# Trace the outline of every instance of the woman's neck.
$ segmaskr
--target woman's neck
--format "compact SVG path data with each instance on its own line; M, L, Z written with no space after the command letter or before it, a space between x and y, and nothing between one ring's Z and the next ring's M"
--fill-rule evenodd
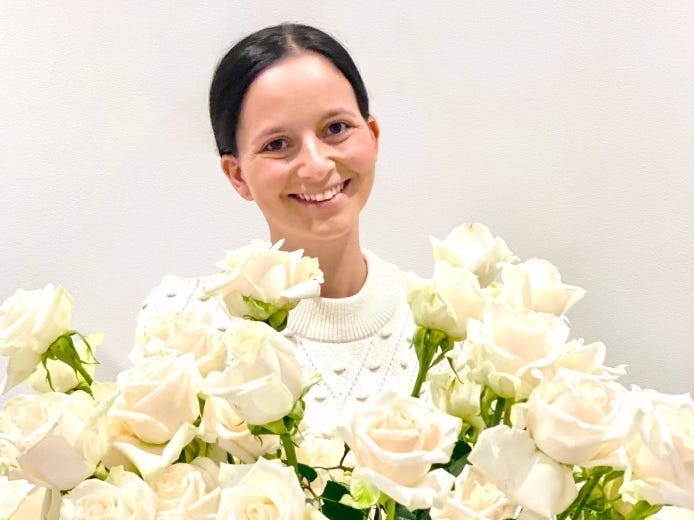
M343 237L333 240L325 240L305 243L301 245L285 242L282 249L289 250L304 249L304 255L317 258L321 269L324 275L324 282L321 287L321 297L328 298L342 298L354 295L362 288L365 282L367 273L367 265L360 247L358 229L350 237Z

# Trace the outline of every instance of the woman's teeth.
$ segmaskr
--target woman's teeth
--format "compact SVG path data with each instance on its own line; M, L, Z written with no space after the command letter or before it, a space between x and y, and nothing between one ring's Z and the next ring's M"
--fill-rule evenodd
M315 194L296 194L296 197L304 201L322 202L331 199L339 193L342 192L345 186L346 182L344 182L336 186L321 193Z

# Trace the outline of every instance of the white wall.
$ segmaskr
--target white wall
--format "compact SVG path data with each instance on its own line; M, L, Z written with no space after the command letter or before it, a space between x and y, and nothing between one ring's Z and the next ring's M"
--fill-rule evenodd
M63 283L77 300L73 323L84 332L105 331L107 344L100 352L102 378L126 366L138 304L164 273L208 274L224 251L267 233L256 208L240 200L219 171L206 111L207 88L215 64L233 41L253 30L285 20L319 25L339 37L355 56L367 82L383 132L377 187L364 216L365 245L403 267L428 276L431 264L427 235L440 236L462 221L481 221L506 240L516 255L548 257L560 268L565 281L586 287L589 295L570 313L573 336L607 343L610 363L630 363L629 381L671 392L693 391L694 268L694 8L691 2L536 1L532 2L340 1L184 2L157 1L32 2L1 0L0 21L0 300L19 288L37 288L49 281Z

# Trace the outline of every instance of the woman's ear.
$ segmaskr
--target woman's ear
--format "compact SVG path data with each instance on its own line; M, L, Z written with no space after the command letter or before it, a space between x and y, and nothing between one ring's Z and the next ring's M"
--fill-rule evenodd
M374 117L370 115L367 120L367 124L373 137L375 148L378 151L378 145L380 134L380 129L379 125L377 121Z
M236 191L245 199L250 201L253 200L250 190L243 176L238 160L232 154L223 154L220 161L222 170Z

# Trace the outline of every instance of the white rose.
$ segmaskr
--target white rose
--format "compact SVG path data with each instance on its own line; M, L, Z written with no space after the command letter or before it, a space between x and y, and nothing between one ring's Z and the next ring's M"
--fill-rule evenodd
M51 377L52 389L48 383L46 369L43 364L39 364L34 371L29 377L27 382L38 392L48 392L53 391L65 393L77 387L79 384L84 382L84 378L67 364L59 360L49 359L46 364ZM103 340L103 333L98 333L87 337L90 348L80 339L73 338L76 351L81 359L88 362L83 364L85 369L93 378L96 366L96 362L89 362L94 360L93 356L95 348L99 346Z
M226 398L241 418L249 425L263 425L280 419L289 414L302 393L302 371L294 351L294 343L262 322L246 321L234 329L231 337L227 344L230 361L224 372L213 371L204 380L203 394Z
M107 448L107 435L104 417L107 403L97 406L91 398L81 391L72 394L52 393L33 395L19 395L9 400L0 414L0 437L10 440L17 449L16 462L19 468L18 473L20 477L41 485L62 490L70 489L92 474Z
M57 338L70 330L70 319L73 306L73 299L62 286L55 287L49 283L42 289L27 291L19 289L13 296L6 299L0 307L0 355L8 356L7 375L4 386L3 393L27 379L39 364L41 356Z
M671 506L665 506L660 509L655 515L650 516L647 520L694 520L694 510Z
M409 281L407 291L407 299L412 312L413 319L416 324L425 328L441 330L451 337L457 339L465 337L469 318L479 318L482 314L487 302L485 297L481 290L477 279L471 271L460 267L454 267L446 262L440 261L435 263L433 279L425 280L412 276Z
M677 395L662 394L652 390L640 390L636 388L632 390L633 397L639 408L636 418L637 432L627 444L628 465L623 485L620 491L627 502L634 503L639 500L645 500L652 504L666 504L694 509L694 402L689 394Z
M484 429L485 426L480 415L480 397L482 386L468 379L465 371L456 374L448 369L438 372L429 372L427 378L429 382L431 400L439 409L448 414L462 419L479 430Z
M220 492L218 485L218 477L219 469L215 462L207 458L197 458L189 464L183 463L177 463L167 467L146 482L155 493L157 501L157 518L164 519L214 518L218 510Z
M117 375L117 382L120 392L109 412L111 418L122 421L127 424L138 438L147 443L160 444L167 442L184 423L192 423L198 418L200 411L197 393L200 382L200 376L191 354L180 357L151 358L132 368Z
M183 449L196 438L197 427L190 423L183 423L167 443L154 445L142 441L132 433L124 422L110 420L109 424L110 450L105 454L102 462L108 468L122 466L129 470L138 471L146 479L152 478L158 472L177 461Z
M238 415L227 400L217 397L208 397L205 402L202 419L198 435L206 442L218 444L221 448L244 463L253 463L262 455L276 451L279 447L279 438L275 435L262 435L258 436L251 434L246 423Z
M145 329L138 331L135 346L129 357L133 364L137 365L145 359L153 357L165 357L169 355L179 356L191 353L200 372L203 377L213 370L220 370L224 368L226 359L225 332L220 331L213 323L210 315L201 316L193 314L184 314L172 312L155 318L149 321Z
M509 261L515 258L502 238L495 238L487 227L478 223L463 224L453 229L443 241L431 238L435 260L444 260L454 266L459 266L471 271L478 277L480 286L485 287L495 280L501 263Z
M585 345L582 340L571 340L562 347L562 352L553 365L543 371L543 377L546 378L554 377L557 371L564 369L590 374L606 379L616 379L620 376L625 375L624 364L617 367L608 367L604 365L606 356L606 346L601 342L596 342Z
M501 272L502 283L501 298L512 306L525 308L540 312L552 314L559 316L564 314L585 295L585 290L579 287L561 283L560 273L554 265L543 259L533 258L519 264L505 264Z
M383 492L411 510L429 508L449 490L453 483L453 476L442 470L430 471L432 464L448 462L461 427L461 420L443 413L430 403L410 396L401 396L392 391L387 391L361 407L356 408L337 429L354 454L357 465L354 475L366 479Z
M547 519L566 509L577 496L578 490L573 479L571 468L560 464L538 450L527 431L509 428L504 424L482 431L475 445L469 455L468 460L513 503L525 507Z
M628 391L618 383L588 374L561 369L554 378L543 380L531 394L527 403L526 425L538 448L558 462L585 467L607 465L617 468L624 468L624 456L622 448L630 431L633 421L633 411Z
M516 509L515 504L510 504L507 498L495 485L488 481L472 465L466 465L461 474L456 478L454 491L446 500L445 505L441 508L433 508L430 513L433 520L501 520L513 517Z
M60 520L154 520L156 516L156 499L154 493L140 477L121 468L113 468L105 481L94 479L85 480L64 496L60 513Z
M311 488L317 495L322 493L329 480L343 480L343 472L339 469L326 470L321 468L337 468L345 454L345 447L344 442L339 436L326 433L310 431L302 431L300 444L295 449L298 462L314 468L317 472L318 476L315 480L311 482Z
M252 465L231 465L223 464L220 468L221 499L217 516L218 520L249 518L261 518L265 520L303 520L305 512L305 496L292 468L283 466L279 460L268 461L262 458Z
M463 348L468 352L467 364L470 369L470 377L479 383L490 387L497 395L508 398L522 399L527 398L540 381L542 371L550 367L561 354L570 330L561 318L552 315L525 310L513 309L503 304L491 304L485 311L480 321L471 318L468 324L468 336Z
M290 310L296 306L301 299L320 296L320 285L323 281L323 274L319 268L317 259L303 256L303 250L288 252L279 250L284 241L280 241L273 245L256 239L248 245L230 253L217 265L225 272L206 287L206 295L220 295L227 309L231 315L242 317L255 314L244 298L249 298L272 305L278 309Z

